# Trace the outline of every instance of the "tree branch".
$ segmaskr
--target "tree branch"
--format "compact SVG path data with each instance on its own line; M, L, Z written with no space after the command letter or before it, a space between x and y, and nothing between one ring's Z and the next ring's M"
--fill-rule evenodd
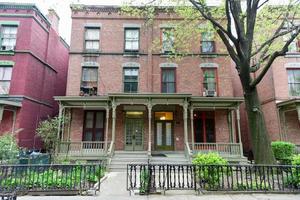
M267 72L273 63L276 58L280 56L284 56L288 50L288 47L292 42L298 35L300 33L300 29L299 26L297 30L285 44L280 51L275 51L271 56L269 60L261 72L257 77L257 78L253 80L250 84L250 87L253 88L262 80L264 76Z

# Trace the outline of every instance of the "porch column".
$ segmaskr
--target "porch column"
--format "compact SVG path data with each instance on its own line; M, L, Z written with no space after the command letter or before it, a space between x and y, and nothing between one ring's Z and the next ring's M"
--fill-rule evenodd
M185 144L188 144L188 129L187 125L188 115L188 103L186 99L183 105L183 111L184 127L184 140Z
M57 140L58 141L60 142L60 138L61 126L61 120L62 122L61 118L62 120L63 107L60 102L59 105L59 111L58 120L59 118L58 125ZM56 148L56 153L58 154L59 149L59 145L57 145Z
M148 111L148 154L152 154L151 153L152 137L151 139L152 136L152 122L151 124L152 120L152 106L151 102L147 105Z
M192 150L194 150L194 125L193 120L194 116L193 115L194 109L192 106L190 109L190 115L191 129L191 138L192 146Z
M300 124L300 105L297 105L296 107L298 115L298 120Z
M109 107L107 107L106 110L106 120L105 135L105 148L104 146L105 153L107 151L108 143L108 136L109 122Z
M116 124L116 108L117 106L114 100L112 102L112 142L114 146L115 144L114 145L115 141L115 130L116 126L115 128Z
M4 110L4 106L2 104L0 107L0 123L2 121Z
M240 147L240 152L242 158L243 155L243 150L241 136L240 122L240 118L239 105L236 110L237 124L238 131L238 135Z
M17 110L13 110L13 119L12 130L12 134L16 133L15 132L15 128L16 118L16 114Z

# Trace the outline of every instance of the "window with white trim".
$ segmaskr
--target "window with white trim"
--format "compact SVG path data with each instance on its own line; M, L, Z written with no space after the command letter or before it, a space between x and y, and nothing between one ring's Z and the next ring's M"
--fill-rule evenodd
M288 81L289 95L292 96L300 96L300 69L287 69L288 75Z
M140 32L138 28L125 28L125 48L125 52L138 52L139 50L139 41L140 35L139 37Z
M13 25L1 25L1 50L5 50L3 51L10 50L14 50L16 45L17 31L17 26Z
M99 51L100 45L100 28L98 27L86 27L85 30L85 50L90 51Z
M12 73L12 66L0 66L0 94L9 94L10 85Z
M138 92L138 68L124 68L124 92L127 93L134 93Z
M98 76L98 67L82 67L82 75L80 91L81 89L81 95L86 95L90 96L97 95Z

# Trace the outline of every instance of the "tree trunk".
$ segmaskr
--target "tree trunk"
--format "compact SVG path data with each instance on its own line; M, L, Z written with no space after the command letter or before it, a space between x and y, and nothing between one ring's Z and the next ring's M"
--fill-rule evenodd
M272 151L271 145L265 122L264 115L262 111L261 106L256 87L255 88L250 90L245 93L245 100L248 119L249 126L252 145L252 150L254 155L254 159L256 164L275 164L275 160L274 155Z

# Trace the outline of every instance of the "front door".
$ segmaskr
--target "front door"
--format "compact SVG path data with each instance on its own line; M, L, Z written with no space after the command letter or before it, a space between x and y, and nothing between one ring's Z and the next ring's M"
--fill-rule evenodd
M156 146L155 150L174 150L173 139L173 125L172 121L156 121Z
M143 150L143 119L133 118L126 118L125 127L125 150L137 151L138 150Z

